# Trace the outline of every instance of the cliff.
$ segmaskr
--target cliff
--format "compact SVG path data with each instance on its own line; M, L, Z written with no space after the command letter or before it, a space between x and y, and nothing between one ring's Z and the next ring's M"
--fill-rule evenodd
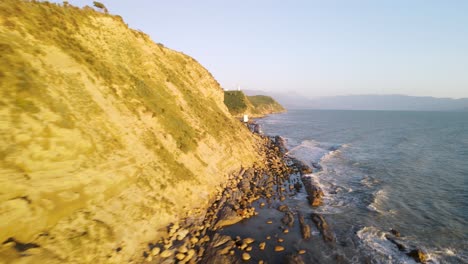
M0 260L5 262L38 263L115 263L134 262L141 258L139 251L157 237L169 223L196 211L193 206L204 209L214 194L215 189L222 185L230 173L251 165L259 158L255 145L255 139L246 128L231 116L223 102L223 91L210 73L192 58L155 43L146 34L128 28L119 16L107 15L88 8L80 9L69 5L61 6L49 3L6 0L0 2L0 240Z
M273 98L269 96L261 95L247 96L241 91L224 91L224 102L228 108L232 115L239 117L245 114L247 114L253 117L261 117L268 114L285 112L286 110L277 102Z

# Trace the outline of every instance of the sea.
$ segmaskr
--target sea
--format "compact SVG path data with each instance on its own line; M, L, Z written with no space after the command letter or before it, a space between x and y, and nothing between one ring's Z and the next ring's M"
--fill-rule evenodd
M330 246L316 240L308 244L309 263L416 263L406 253L412 249L421 249L426 252L430 263L468 263L468 112L368 111L315 110L291 110L286 113L270 115L257 121L266 135L279 135L287 139L288 155L297 158L315 169L308 176L325 191L324 205L316 208L309 207L305 195L297 197L295 202L301 207L305 214L318 213L324 215L336 238L336 245ZM405 248L401 250L386 237L392 237L392 229L400 232L400 237L395 239ZM318 231L314 229L313 236L320 237Z

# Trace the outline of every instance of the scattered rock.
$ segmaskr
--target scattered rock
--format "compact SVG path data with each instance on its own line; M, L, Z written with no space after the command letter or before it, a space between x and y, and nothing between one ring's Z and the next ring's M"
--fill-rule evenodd
M421 263L426 263L427 259L427 254L421 250L419 249L414 249L408 253L408 256L412 257L416 262Z
M250 260L251 257L250 254L244 252L242 255L242 259L245 261Z
M252 251L252 246L248 246L248 247L244 250L248 252Z
M228 242L228 241L232 241L232 238L229 236L223 236L219 235L216 233L213 238L213 240L212 244L215 248L220 246Z
M324 241L329 242L333 242L336 240L335 239L327 223L323 217L322 215L313 213L312 215L312 219L321 233L323 237Z
M157 256L160 252L162 250L158 247L154 247L151 251L151 253L153 256Z
M305 223L305 220L303 215L299 213L298 215L300 226L301 232L303 239L307 240L310 239L311 235L311 229L309 225Z
M282 223L288 226L292 227L294 223L294 216L292 212L288 211L287 211L281 221L282 221Z
M185 257L185 254L181 253L177 253L179 254L176 254L176 258L177 260L181 260L185 259L186 255Z
M269 220L265 223L270 224L274 223L273 222L272 220Z
M284 239L283 238L279 238L276 240L280 243L284 242Z
M162 251L160 255L162 258L167 258L173 255L173 252L171 250L167 250L167 249L163 251Z
M261 242L259 245L259 249L262 250L264 250L266 246L266 242Z
M180 247L179 246L178 251L180 253L187 253L188 251L187 247L184 245Z
M287 255L285 258L285 263L290 264L304 264L304 262L302 258L301 257L301 256L294 254L290 255Z
M289 209L287 205L281 205L276 209L282 212L286 212L290 210Z
M243 242L247 244L250 244L254 242L255 240L252 238L247 238L243 239Z
M302 249L298 251L298 254L302 254L301 255L306 253L306 250Z
M289 234L289 228L288 230L287 228L283 230L283 233L287 234L288 232Z
M186 229L183 229L179 230L176 234L177 240L179 240L179 241L184 239L187 235L189 232L190 231Z
M274 251L277 252L284 251L284 247L282 246L275 246Z
M400 237L401 236L400 232L394 229L390 229L390 232L396 237Z
M302 177L302 181L305 187L305 189L308 195L308 199L311 206L316 207L322 205L323 201L322 198L324 194L321 188L315 185L310 177Z

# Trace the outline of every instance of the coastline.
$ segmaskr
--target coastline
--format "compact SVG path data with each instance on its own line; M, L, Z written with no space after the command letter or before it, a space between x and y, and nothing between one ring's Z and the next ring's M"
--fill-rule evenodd
M177 223L167 226L167 235L156 242L148 244L148 249L142 253L146 262L158 263L308 263L315 260L314 251L331 251L330 260L334 263L345 263L345 255L332 249L339 247L333 227L336 221L328 221L330 216L316 209L323 204L324 191L311 179L310 174L319 171L320 167L310 167L298 159L287 155L286 141L280 136L268 136L260 135L258 145L264 156L254 167L241 169L238 173L233 174L211 202L211 206L199 216L190 216ZM401 253L413 258L417 263L426 263L428 256L423 250L402 244L398 230L391 229L385 238L397 247ZM371 261L370 257L365 261Z
M322 190L303 176L313 170L301 161L286 155L287 150L285 140L279 136L267 136L258 134L258 149L262 154L262 159L250 168L243 168L238 172L230 176L227 182L218 190L208 209L189 216L176 223L168 225L161 239L148 244L147 250L141 253L145 261L155 263L173 263L177 261L181 263L237 263L241 261L255 260L255 263L262 263L272 257L277 258L286 263L303 263L301 255L306 253L305 249L290 247L288 242L278 236L277 232L263 230L248 230L239 223L254 216L256 221L260 221L262 226L275 227L279 224L281 233L294 240L299 239L308 240L311 236L311 218L324 237L326 241L333 243L334 239L324 217L318 214L304 217L296 208L289 208L287 202L301 193L307 192L311 206L320 206L323 194ZM264 237L263 241L254 237Z

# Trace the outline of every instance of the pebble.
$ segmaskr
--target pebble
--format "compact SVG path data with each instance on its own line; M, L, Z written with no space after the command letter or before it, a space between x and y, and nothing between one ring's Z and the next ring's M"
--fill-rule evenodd
M264 250L266 246L266 243L265 242L261 242L259 245L259 249L262 250Z
M176 259L181 260L185 259L186 255L185 257L185 254L181 253L177 253L179 254L176 254Z
M264 264L265 262L263 260L259 260L258 264Z
M251 256L249 255L251 254L245 253L242 254L242 259L245 261L250 260Z
M254 239L249 237L250 238L247 238L243 239L243 242L247 244L250 244L254 242L255 240Z
M178 248L178 252L182 253L186 253L188 250L186 246L185 245Z
M276 252L284 251L284 247L282 246L275 246L274 251L275 249L275 253Z
M270 224L274 223L273 222L272 220L269 220L265 223Z
M307 253L305 252L307 251L302 249L298 251L298 254L302 254L300 255Z
M160 256L163 258L167 258L171 256L173 254L172 251L168 250L163 250L165 251L161 252Z
M242 243L240 247L238 247L242 250L245 250L243 249L247 248L248 245L246 243Z
M194 237L193 236L190 240L190 241L192 244L196 244L199 240L198 238Z
M147 257L146 260L147 262L151 262L153 259L151 255Z
M265 203L263 201L261 204L260 202L260 207L264 207L265 205Z
M250 246L246 248L245 251L250 252L252 250L252 246Z
M269 240L271 239L271 236L267 236L266 239Z
M279 238L276 240L280 243L281 243L285 240L283 238Z
M283 232L284 233L286 234L289 233L289 229L284 229Z
M191 259L192 259L195 254L195 250L193 249L189 249L191 250L188 250L186 258L183 260L188 261Z
M158 247L154 247L151 251L151 253L153 256L157 256L160 252L162 250Z

